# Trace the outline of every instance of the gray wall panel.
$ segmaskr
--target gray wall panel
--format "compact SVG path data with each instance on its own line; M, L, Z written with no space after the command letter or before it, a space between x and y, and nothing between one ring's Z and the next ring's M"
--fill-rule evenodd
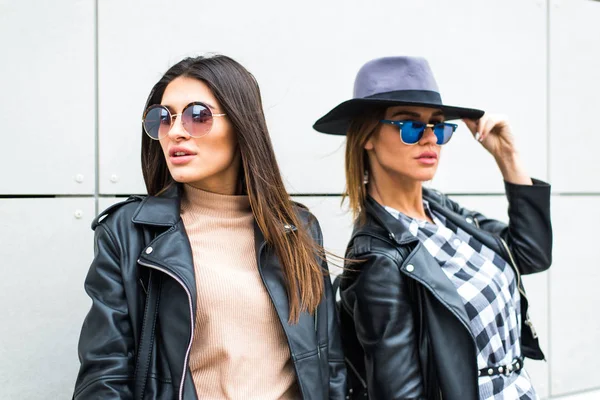
M596 221L600 221L600 212L598 207L600 196L583 197L579 196L555 197L553 207L555 240L554 265L550 272L551 281L550 292L550 313L552 394L557 395L594 388L600 388L600 380L594 371L600 370L600 351L597 344L600 337L600 320L598 316L599 301L597 295L600 284L600 271L598 267ZM585 219L574 217L573 210L585 210Z
M0 1L0 46L3 60L0 64L0 115L3 143L0 147L0 194L94 194L94 146L95 124L94 79L94 1L65 0L52 2L38 0Z
M600 137L597 133L596 123L600 101L600 81L598 77L600 69L600 26L597 22L600 18L600 2L588 0L551 0L550 17L550 93L551 161L550 171L556 191L573 193L590 192L600 193L600 181L597 177L600 172L600 164L595 153L600 145Z
M61 198L55 199L0 199L0 241L3 245L0 270L4 279L0 280L0 359L0 399L31 399L70 398L73 392L74 384L79 365L76 346L83 320L90 304L83 287L84 279L93 256L93 233L89 226L94 215L94 200L89 198Z

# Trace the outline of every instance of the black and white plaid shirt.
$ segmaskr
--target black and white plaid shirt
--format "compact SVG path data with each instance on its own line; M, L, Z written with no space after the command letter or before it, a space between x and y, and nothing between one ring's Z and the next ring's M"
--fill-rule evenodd
M443 217L430 209L424 200L425 209L435 223L413 219L389 207L385 207L387 211L402 223L423 245L439 264L446 275L455 286L464 303L478 351L477 359L478 369L510 364L517 357L521 356L520 341L520 297L514 272L504 259ZM529 400L538 399L526 370L520 370L507 375L481 376L479 380L480 399L501 400Z

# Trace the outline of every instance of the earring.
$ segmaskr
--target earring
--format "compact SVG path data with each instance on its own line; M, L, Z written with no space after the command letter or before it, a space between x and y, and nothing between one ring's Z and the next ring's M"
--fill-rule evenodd
M368 170L365 170L363 178L363 183L364 185L368 184L369 180L369 175Z

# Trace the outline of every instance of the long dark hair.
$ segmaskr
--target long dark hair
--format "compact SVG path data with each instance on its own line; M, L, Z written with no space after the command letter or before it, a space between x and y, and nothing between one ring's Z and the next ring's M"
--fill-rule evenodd
M264 115L259 87L253 75L235 60L223 55L216 55L207 57L186 58L171 67L151 90L145 108L160 103L167 85L176 78L184 76L200 80L209 87L227 115L236 133L242 162L242 177L254 217L268 244L273 247L282 265L286 279L290 310L290 322L297 322L302 311L314 312L323 297L323 271L320 264L324 251L309 234L307 228L301 224L282 180L268 131ZM170 174L159 142L149 138L142 130L142 165L144 180L149 195L157 195L166 188L175 183ZM286 232L284 225L295 225L296 231Z
M372 108L364 111L355 117L351 123L347 132L347 136L345 156L345 165L346 189L342 201L349 200L349 205L354 218L363 223L366 221L364 212L368 191L367 185L364 181L365 173L369 173L369 160L364 146L371 136L376 132L380 125L379 122L384 116L385 112L385 108Z

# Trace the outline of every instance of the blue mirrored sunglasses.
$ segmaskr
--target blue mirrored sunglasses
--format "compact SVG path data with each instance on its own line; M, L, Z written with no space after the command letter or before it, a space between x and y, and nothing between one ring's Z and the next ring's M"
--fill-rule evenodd
M435 124L427 124L417 121L403 120L399 121L387 120L384 119L379 121L383 123L397 126L400 131L400 135L402 142L408 145L415 145L423 136L426 128L432 128L437 139L436 143L439 145L445 145L451 138L458 125L450 123L442 122Z

